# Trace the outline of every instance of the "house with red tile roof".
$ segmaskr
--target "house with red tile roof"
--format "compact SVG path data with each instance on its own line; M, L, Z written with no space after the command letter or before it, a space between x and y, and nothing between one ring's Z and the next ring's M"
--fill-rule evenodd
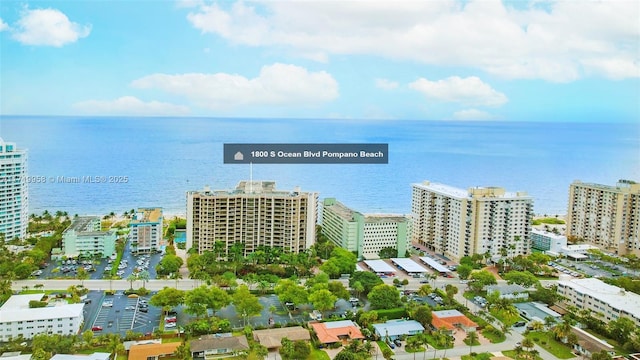
M312 323L311 325L320 343L325 344L340 342L344 340L361 339L365 339L359 328L356 324L349 320L343 320L341 321L337 321L321 323Z
M457 328L464 330L465 332L469 332L476 331L478 325L470 319L463 314L457 310L444 310L440 311L432 311L432 326L437 329L444 328L451 331L455 330Z

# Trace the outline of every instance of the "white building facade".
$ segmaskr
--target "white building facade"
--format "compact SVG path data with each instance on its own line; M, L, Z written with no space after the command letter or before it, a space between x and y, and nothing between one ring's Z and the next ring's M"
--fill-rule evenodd
M29 301L39 301L43 298L43 294L31 294L27 295L14 295L10 297L0 309L0 342L6 342L21 336L26 339L30 339L37 334L50 334L71 335L78 334L84 319L83 312L84 304L69 304L64 301L40 308L29 308Z
M24 149L18 149L15 143L5 142L0 138L0 233L4 234L5 239L10 240L16 238L22 239L26 238L28 223L28 183L32 179L28 177L28 152Z
M625 317L630 319L638 326L640 326L640 295L630 292L628 292L623 289L606 283L596 278L585 278L581 279L562 280L558 281L557 293L564 297L567 305L572 306L580 310L587 310L591 312L592 316L606 323L621 317Z
M507 192L502 188L496 187L461 189L442 184L426 182L413 184L412 203L412 231L411 240L447 257L458 260L464 256L489 253L492 258L509 257L530 253L531 231L531 222L533 215L533 199L523 192Z
M139 208L130 223L130 233L129 233L131 248L134 253L147 253L160 250L163 234L163 217L161 208Z

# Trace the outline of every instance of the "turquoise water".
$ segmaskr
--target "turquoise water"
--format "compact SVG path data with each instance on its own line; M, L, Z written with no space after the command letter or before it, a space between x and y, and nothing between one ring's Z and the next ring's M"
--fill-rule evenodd
M186 231L184 231L176 230L174 234L174 242L177 243L186 243Z
M207 184L214 189L227 189L250 177L249 165L223 165L222 151L224 142L293 142L300 143L383 142L389 144L389 165L253 165L253 179L275 180L279 189L291 189L296 186L307 191L318 191L320 198L335 197L347 205L364 212L407 213L411 211L411 183L429 180L463 188L475 186L500 186L512 191L525 191L534 197L536 213L566 214L569 183L575 180L613 184L621 177L640 181L640 124L488 122L368 121L271 119L26 117L6 117L2 118L2 138L29 149L29 173L33 176L56 177L109 176L126 177L126 183L35 183L30 185L30 211L40 212L46 209L67 211L72 214L103 214L112 211L119 213L137 207L162 206L166 213L186 213L186 191L202 189Z

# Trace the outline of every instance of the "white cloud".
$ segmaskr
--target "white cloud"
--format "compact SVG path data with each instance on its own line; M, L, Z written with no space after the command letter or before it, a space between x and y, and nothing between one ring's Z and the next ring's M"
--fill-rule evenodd
M326 72L310 72L304 68L292 65L276 63L262 68L258 76L254 78L248 78L237 74L217 73L212 74L192 73L172 75L166 74L153 74L133 81L131 85L136 88L148 89L152 88L161 90L186 97L198 105L209 109L227 109L239 106L256 105L286 105L290 106L311 105L331 101L338 97L338 85L334 78Z
M322 60L333 54L367 54L434 65L468 66L507 78L537 78L557 82L572 81L588 74L615 78L640 76L640 28L637 23L637 15L640 11L640 2L591 0L579 1L550 1L542 8L533 0L528 4L519 2L517 8L497 0L471 0L463 2L456 0L418 1L363 0L359 1L249 1L203 5L191 10L187 17L193 26L202 32L215 34L233 43L254 46L271 46L276 49ZM602 62L608 62L610 66L602 66Z
M9 29L9 25L6 23L0 18L0 32L4 31Z
M494 116L487 112L475 109L467 109L458 111L453 114L453 120L489 120L494 119Z
M379 78L375 80L375 86L378 88L386 90L392 90L398 88L399 84L396 82L387 79L383 79Z
M435 81L431 81L425 78L421 78L409 84L410 88L420 92L428 98L450 102L455 102L473 106L498 106L502 105L508 101L507 97L502 93L498 92L489 85L483 82L477 77L473 77L462 78L454 76L441 80Z
M80 102L73 104L73 108L78 111L85 114L100 115L129 115L152 116L161 116L184 115L189 113L189 107L156 101L144 102L137 98L132 96L125 96L114 100L89 100Z
M91 25L80 25L70 21L66 15L59 10L48 8L50 9L27 9L21 14L21 18L17 21L13 35L14 39L26 45L36 45L60 47L66 44L75 42L79 39L88 36L91 30Z

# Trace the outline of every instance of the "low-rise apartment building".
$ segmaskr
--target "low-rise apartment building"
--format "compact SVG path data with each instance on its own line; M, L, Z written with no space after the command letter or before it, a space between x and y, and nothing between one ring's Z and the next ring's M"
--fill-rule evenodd
M117 236L116 232L112 230L105 231L101 231L101 222L99 217L95 216L81 216L73 219L71 225L63 232L62 251L64 256L70 258L99 256L105 258L115 254L115 248Z
M83 312L84 304L69 304L65 301L50 303L47 307L33 308L29 307L29 301L39 301L43 298L43 294L30 294L26 295L12 295L0 308L0 342L6 342L21 336L26 339L31 339L35 335L43 333L50 334L71 335L78 334L84 319Z
M409 220L405 215L389 214L363 214L347 207L333 198L327 198L323 200L322 219L323 233L336 245L358 254L358 258L375 258L383 248L396 248L398 257L404 257L409 246L408 227Z
M630 318L637 326L640 326L640 295L626 291L623 289L606 283L595 278L563 280L558 281L557 293L564 297L566 305L582 310L591 311L593 317L602 320L605 324L622 317Z

